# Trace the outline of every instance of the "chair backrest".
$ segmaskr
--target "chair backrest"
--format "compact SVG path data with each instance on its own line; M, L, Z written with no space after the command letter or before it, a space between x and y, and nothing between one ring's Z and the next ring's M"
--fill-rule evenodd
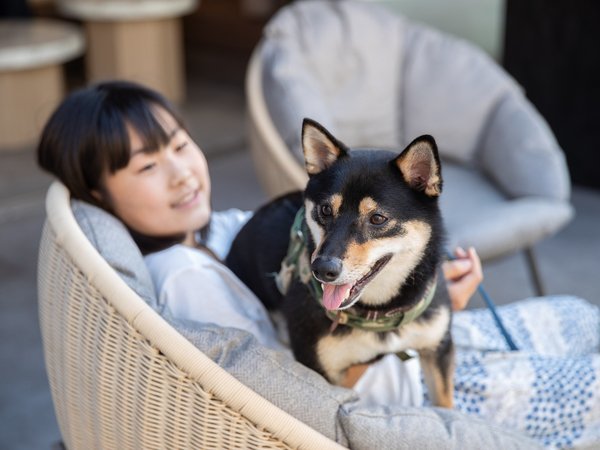
M262 48L260 44L253 52L247 69L245 84L248 121L248 134L252 155L259 178L266 192L273 197L295 190L304 189L308 178L304 169L298 162L276 128L267 107L263 90L262 77L263 66L262 55Z
M464 164L477 165L481 144L500 104L508 98L523 98L523 93L515 81L487 55L474 45L392 13L380 5L358 1L331 2L323 1L306 1L294 3L280 10L265 28L261 45L263 93L270 117L287 147L301 160L300 133L302 118L307 117L317 120L347 145L402 148L420 134L431 134L436 137L441 155Z
M352 146L374 145L382 147L395 147L399 142L400 99L405 41L404 19L382 8L361 2L298 2L281 9L264 29L261 53L264 94L272 120L287 146L301 158L300 131L303 117L308 117L319 122L346 144Z
M38 266L39 312L47 370L59 427L66 447L72 449L258 448L341 448L340 446L283 411L238 381L190 343L137 295L115 272L93 247L78 226L70 208L69 194L64 186L57 182L50 187L46 201L47 218L42 237Z

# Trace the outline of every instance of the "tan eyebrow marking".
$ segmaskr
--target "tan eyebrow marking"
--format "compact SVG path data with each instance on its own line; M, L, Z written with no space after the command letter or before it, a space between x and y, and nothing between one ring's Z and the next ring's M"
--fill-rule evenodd
M343 201L343 196L339 194L336 194L331 197L330 201L332 209L332 212L334 217L338 215Z
M364 217L368 216L369 215L376 210L378 206L377 202L370 197L364 197L366 198L362 199L359 205L358 210L360 215Z

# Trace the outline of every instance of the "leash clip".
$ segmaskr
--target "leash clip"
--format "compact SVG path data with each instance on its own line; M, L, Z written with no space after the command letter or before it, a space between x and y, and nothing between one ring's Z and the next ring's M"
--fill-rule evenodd
M332 323L330 327L329 332L332 333L340 324L345 325L348 321L348 316L342 311L337 311L336 316L332 319Z

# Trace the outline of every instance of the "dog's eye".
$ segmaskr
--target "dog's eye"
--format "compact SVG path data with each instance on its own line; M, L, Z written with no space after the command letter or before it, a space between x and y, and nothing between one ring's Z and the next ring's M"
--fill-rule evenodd
M322 215L326 217L327 217L332 215L332 209L330 205L326 204L322 205L321 204L320 210Z
M370 218L370 223L374 225L381 225L385 223L388 219L384 216L379 214L373 214Z

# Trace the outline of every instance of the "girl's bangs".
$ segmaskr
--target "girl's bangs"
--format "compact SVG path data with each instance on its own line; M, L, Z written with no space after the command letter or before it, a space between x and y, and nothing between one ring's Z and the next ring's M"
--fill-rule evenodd
M108 157L107 165L109 172L113 173L127 166L130 160L132 151L139 150L131 148L131 141L128 129L134 130L138 135L142 143L142 149L146 154L158 151L169 142L169 134L170 130L166 130L163 123L158 119L156 110L164 105L154 104L145 99L136 99L137 101L124 105L120 105L115 109L114 114L108 114L108 128L109 132L104 134L107 138L104 148Z

